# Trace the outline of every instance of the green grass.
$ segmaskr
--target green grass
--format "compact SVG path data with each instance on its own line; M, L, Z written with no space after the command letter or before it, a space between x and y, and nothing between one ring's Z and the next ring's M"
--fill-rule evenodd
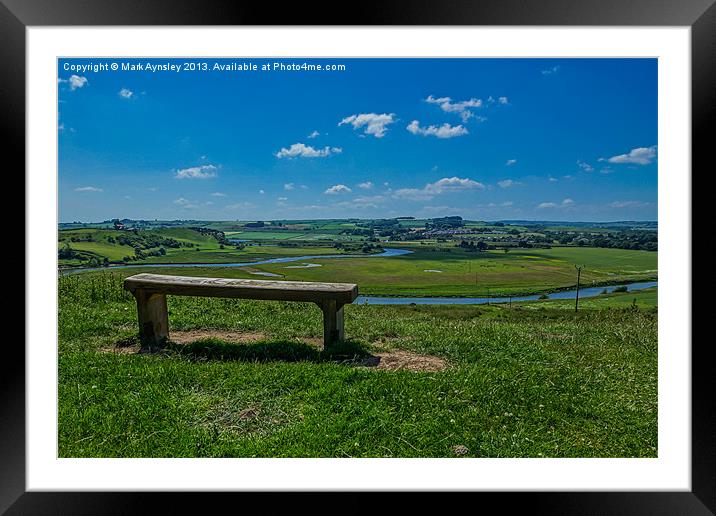
M378 295L434 296L483 296L490 289L491 295L511 295L542 292L573 287L576 283L575 263L585 264L581 279L584 285L597 285L657 278L657 254L651 252L592 248L561 248L512 251L506 254L500 251L483 252L467 252L454 248L450 249L424 250L415 247L416 252L398 257L382 258L378 256L361 258L322 259L318 258L309 261L322 267L300 269L286 268L295 264L290 263L259 265L257 269L285 276L287 280L348 282L359 284L360 293ZM182 274L209 276L241 277L241 272L230 269L219 271L202 271L193 269ZM443 272L424 272L427 270L438 270Z
M59 456L64 457L451 457L455 445L467 446L470 457L657 457L657 317L655 309L585 309L576 314L565 308L484 306L346 306L346 343L330 354L302 342L322 335L320 311L312 304L169 297L171 330L226 330L264 333L264 338L250 344L232 344L210 338L150 355L135 353L136 309L133 299L121 289L120 274L92 273L59 278ZM446 359L448 367L440 372L388 371L354 365L349 358L400 349ZM126 346L125 353L115 352L118 342Z
M657 307L658 303L658 289L655 287L634 292L602 294L598 296L580 299L579 304L580 309L626 308L630 308L634 305L642 309L648 309ZM575 299L569 300L547 300L535 302L518 303L526 308L535 309L551 308L568 309L574 309L575 303Z
M295 247L285 247L274 245L276 242L254 246L248 246L240 251L227 244L222 250L220 243L213 237L201 234L188 228L164 228L160 230L147 230L139 234L159 234L164 237L174 239L180 242L191 243L194 247L166 248L166 256L151 256L131 263L142 265L156 263L224 263L254 261L277 257L322 254L341 254L329 244L304 242ZM58 249L68 244L77 251L86 251L101 257L106 257L111 261L121 261L124 257L134 255L134 249L126 245L121 245L115 240L127 232L105 229L74 229L59 231ZM92 236L93 242L71 242L72 237L82 238L88 235ZM80 261L63 259L60 265L81 265ZM114 244L107 240L111 237L115 239Z
M248 262L264 260L272 258L309 255L340 254L340 251L332 247L323 245L311 246L303 245L296 247L285 247L273 245L262 245L260 246L248 246L243 249L237 250L227 246L223 250L218 247L199 251L193 250L187 250L177 253L168 252L166 256L160 257L151 257L143 261L133 262L138 265L157 263L219 263Z
M124 257L134 255L134 248L128 245L122 245L116 240L122 236L134 236L131 231L120 231L112 229L91 229L79 229L59 230L58 235L58 250L66 245L76 250L89 252L101 257L106 257L111 261L121 261ZM143 230L140 235L156 235L166 238L170 238L182 243L192 244L196 247L166 248L167 255L160 258L169 261L187 261L186 256L192 256L197 253L196 248L206 251L220 251L220 244L215 238L187 228L164 228L160 230ZM83 239L88 236L92 237L92 241L73 242L72 239ZM73 265L72 260L60 260L61 265ZM143 261L150 262L156 260L155 256ZM114 242L109 242L110 238L114 239Z
M576 283L575 264L585 265L581 278L585 285L601 285L654 279L658 278L658 258L655 252L597 248L559 247L548 249L520 249L509 251L469 252L456 247L454 242L423 241L383 243L383 246L415 250L412 254L398 257L382 258L376 256L335 259L310 259L321 267L307 268L293 268L294 264L269 264L256 266L257 271L280 275L288 280L307 281L332 281L356 283L363 294L380 295L431 296L485 296L489 290L491 295L512 295L540 293L573 287ZM211 225L228 230L229 237L250 240L259 243L239 250L227 245L223 250L216 239L185 227L167 228L143 231L139 234L158 234L195 246L166 249L166 254L132 262L135 266L161 263L217 263L254 262L270 258L309 255L340 254L332 245L334 241L352 241L360 237L338 234L347 227L355 227L355 222L330 221L296 221L283 229L241 230L240 223L215 223ZM125 232L103 229L74 229L60 231L60 248L70 240L92 234L94 242L71 242L73 248L116 261L134 252L131 247L109 242L110 237L116 238ZM175 274L242 278L253 277L246 270L227 268L175 269ZM62 260L60 265L77 265L79 260ZM409 224L421 223L425 221L400 221Z
M302 231L279 230L273 231L254 231L248 230L246 231L234 231L227 233L227 238L232 238L248 240L280 240L306 236L310 233Z
M109 243L105 241L101 241L99 242L69 242L70 248L80 251L86 251L102 257L106 257L111 261L121 261L125 256L132 255L134 252L132 248ZM70 264L71 260L63 260L64 263Z
M470 252L455 248L433 247L421 248L409 245L400 247L416 250L411 254L395 257L382 258L378 255L352 258L313 258L299 262L256 265L252 270L281 275L287 280L345 282L358 284L361 293L375 295L433 296L485 296L489 288L491 296L539 293L575 287L576 279L574 264L585 264L581 279L583 285L591 286L657 279L657 254L652 252L591 248L560 248L511 251ZM152 263L215 263L254 262L272 258L310 255L341 254L338 250L326 245L301 243L297 248L273 245L248 246L242 250L212 248L199 251L191 249L138 261L132 263L143 266L141 272L150 272ZM242 268L222 267L156 268L153 272L168 274L214 277L245 278L253 276ZM312 268L292 268L303 263L315 263L321 266Z

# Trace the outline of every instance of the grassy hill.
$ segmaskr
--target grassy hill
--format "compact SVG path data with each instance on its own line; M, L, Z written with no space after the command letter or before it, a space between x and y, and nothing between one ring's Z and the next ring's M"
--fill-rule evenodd
M138 354L135 302L121 287L121 276L116 273L87 273L59 279L59 457L467 457L657 457L657 317L655 309L629 308L585 309L574 315L572 307L440 306L346 306L347 342L330 353L315 347L322 331L320 311L313 304L177 297L169 297L171 336L177 341L160 354Z
M111 262L131 261L137 259L150 262L167 257L179 260L186 259L188 255L203 251L218 251L222 249L221 241L210 234L204 234L190 228L167 228L137 231L108 229L85 228L58 231L58 251L68 248L79 253L78 258L60 256L59 265L75 265L85 262L92 257L101 262L106 258ZM139 259L135 249L140 249Z

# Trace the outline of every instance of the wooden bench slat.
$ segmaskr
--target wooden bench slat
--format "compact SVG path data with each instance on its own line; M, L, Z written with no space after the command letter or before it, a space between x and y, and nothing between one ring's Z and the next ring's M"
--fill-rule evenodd
M125 289L133 292L140 289L149 293L153 292L166 294L207 297L218 297L271 300L319 302L333 300L341 304L351 303L358 296L358 288L356 284L339 283L307 282L218 278L205 278L142 273L126 278L123 285Z

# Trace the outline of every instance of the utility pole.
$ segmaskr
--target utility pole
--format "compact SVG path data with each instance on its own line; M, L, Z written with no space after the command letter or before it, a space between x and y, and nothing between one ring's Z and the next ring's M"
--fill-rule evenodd
M576 289L575 306L575 314L578 310L579 290L580 284L580 280L581 270L585 267L582 265L575 265L578 274L577 275L577 285Z

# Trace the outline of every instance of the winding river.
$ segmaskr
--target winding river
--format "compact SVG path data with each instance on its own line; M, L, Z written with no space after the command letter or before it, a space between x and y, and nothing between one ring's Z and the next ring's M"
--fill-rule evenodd
M363 258L380 257L385 258L405 255L414 252L406 249L385 248L383 253L368 254L303 255L299 256L275 258L250 262L218 263L156 263L115 265L107 267L83 267L68 269L60 269L60 274L72 274L81 272L107 270L135 268L183 268L200 267L204 268L217 267L248 267L266 264L286 263L320 259ZM388 305L405 304L421 304L444 305L457 304L464 305L496 303L503 303L538 300L542 294L524 296L502 297L400 297L358 296L354 304ZM582 287L579 291L580 299L598 296L605 291L611 292L620 287L627 287L628 291L636 291L659 286L657 281L637 282L624 285L616 285L593 287ZM574 299L576 295L576 288L547 294L547 299Z
M221 263L155 263L112 265L108 267L79 267L60 269L61 274L70 274L89 271L112 270L134 268L186 268L199 267L203 268L220 267L247 267L266 264L285 263L315 259L358 258L380 257L384 258L404 255L412 253L414 251L392 248L385 248L383 253L365 254L342 254L306 255L290 257L275 258L257 261L247 262Z

